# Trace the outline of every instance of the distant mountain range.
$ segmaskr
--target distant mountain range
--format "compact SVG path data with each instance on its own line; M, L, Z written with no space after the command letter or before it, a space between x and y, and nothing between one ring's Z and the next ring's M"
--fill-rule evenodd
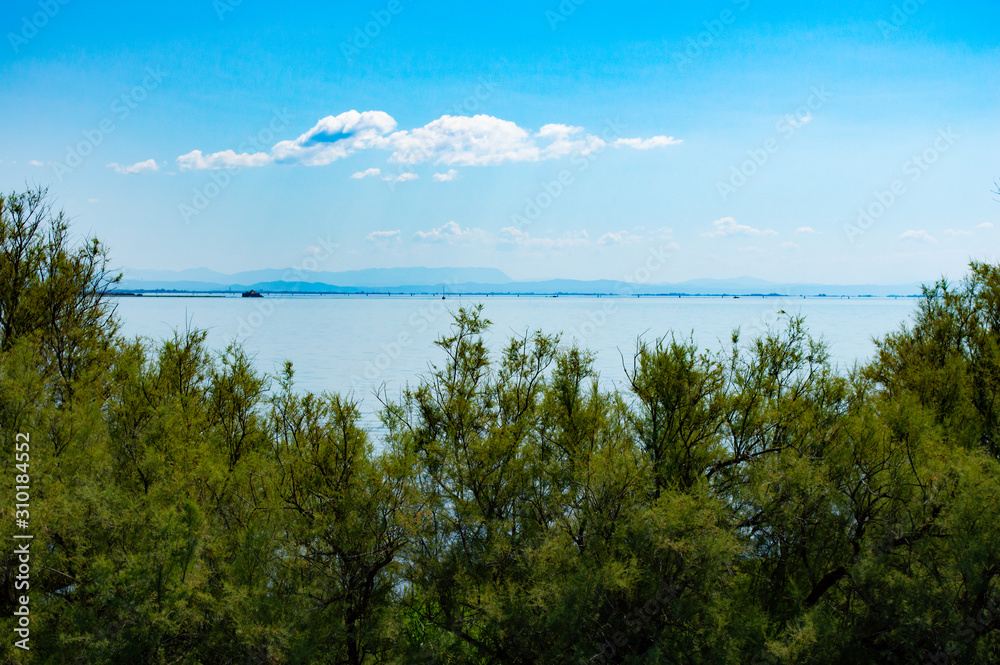
M843 285L778 283L747 277L728 279L697 279L676 283L634 284L609 280L590 281L563 279L536 281L514 281L500 270L489 268L417 268L372 269L336 272L306 271L273 269L243 272L229 275L206 269L192 269L180 271L145 270L127 270L118 290L136 292L172 291L217 292L256 290L260 292L317 293L412 293L609 294L725 295L858 296L918 295L922 292L920 283L888 285Z
M221 285L276 283L319 283L344 287L394 287L404 284L433 285L447 283L462 283L471 282L503 284L513 281L499 269L485 268L378 268L337 272L325 271L308 271L293 269L268 269L226 274L203 268L176 271L154 270L125 270L128 283L172 283L181 282L211 284L215 288Z

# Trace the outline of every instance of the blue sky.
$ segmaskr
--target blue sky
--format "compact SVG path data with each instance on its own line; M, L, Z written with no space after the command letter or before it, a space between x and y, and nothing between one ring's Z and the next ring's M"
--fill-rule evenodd
M168 6L75 0L9 1L0 10L0 188L7 192L30 184L48 185L81 234L96 234L110 244L116 264L124 268L243 270L303 266L329 270L426 265L496 267L517 279L561 277L662 282L747 275L780 282L893 283L961 276L970 258L998 261L1000 206L991 190L1000 172L1000 8L994 3L895 2L787 3L747 0L680 3L580 0L492 3L391 0L347 4L224 0L179 1Z

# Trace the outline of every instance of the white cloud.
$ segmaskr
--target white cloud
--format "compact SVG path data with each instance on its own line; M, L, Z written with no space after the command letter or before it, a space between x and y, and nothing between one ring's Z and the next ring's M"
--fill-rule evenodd
M451 181L455 179L458 173L455 169L450 169L445 173L437 173L433 174L433 179L438 182L446 182Z
M38 167L44 166L44 163L38 160L29 160L29 165L33 166Z
M386 231L375 231L370 233L366 236L366 240L374 244L382 249L386 249L401 242L401 230Z
M415 180L419 178L417 174L410 172L405 172L399 174L395 176L387 175L382 178L384 181L391 182L405 182Z
M820 234L822 233L808 226L804 226L796 229L795 232L797 234Z
M542 127L535 135L534 140L540 139L548 144L541 147L538 159L554 159L576 153L583 155L587 155L597 150L605 148L607 144L604 140L597 136L586 134L584 128L560 124L549 124Z
M907 230L898 237L901 240L911 240L916 241L936 243L937 241L924 230Z
M252 153L242 153L238 154L232 149L205 155L199 150L194 150L186 154L179 156L176 161L180 170L213 170L258 167L274 162L272 156L264 152Z
M483 114L472 116L443 116L421 127L396 131L397 122L383 111L352 111L323 118L311 129L297 138L276 143L269 152L237 153L232 149L208 154L196 149L176 159L182 169L213 169L262 166L273 163L291 163L312 166L325 165L361 150L382 149L390 151L389 162L406 164L432 163L450 166L474 166L495 165L510 162L531 162L562 157L573 153L586 154L607 147L647 150L679 144L680 140L665 135L646 138L618 138L609 143L598 136L586 133L583 128L554 123L545 125L534 133L510 121Z
M395 133L388 138L393 150L390 161L409 164L415 164L430 161L447 165L494 165L509 161L538 161L540 154L539 148L531 141L529 133L512 122L485 115L479 115L471 117L446 115L420 128Z
M351 175L351 179L361 179L371 177L377 177L386 182L404 182L418 179L420 177L417 174L409 172L402 172L395 175L389 174L383 174L380 168L371 168L357 172Z
M155 172L159 170L159 166L153 158L127 166L123 166L114 162L107 164L107 168L112 168L117 174L135 174L147 172Z
M630 138L619 138L612 144L616 147L628 147L640 150L647 150L660 147L665 147L679 144L683 141L671 136L655 136L648 139Z
M791 242L783 242L778 245L778 249L793 251L797 251L801 249L801 246L795 243Z
M278 142L271 151L274 161L282 163L296 163L308 166L322 166L347 156L358 150L386 146L385 135L394 130L397 123L392 117L382 111L371 111L359 112L353 110L334 116L328 116L322 119L311 129L294 140Z
M496 235L479 228L471 227L464 228L454 221L450 221L441 227L427 231L418 231L413 235L416 241L426 243L463 244L482 243L506 250L537 251L588 248L595 250L607 247L648 242L656 240L662 242L672 233L670 229L660 228L648 234L643 227L636 227L630 231L608 232L593 240L586 229L566 232L560 235L533 236L530 232L511 226L505 227ZM367 236L369 241L378 242L397 237L398 231L378 231ZM670 243L664 248L679 249L679 244Z
M366 239L373 242L392 238L399 238L401 234L401 230L394 230L388 231L376 231L369 233Z
M977 225L976 229L977 228L986 229L990 229L995 228L993 224L989 222L984 222L984 223Z
M397 132L388 137L388 143L394 151L389 161L411 164L430 162L452 166L474 166L495 165L508 162L533 162L561 157L575 153L588 154L609 145L601 137L585 133L584 128L554 123L545 125L534 134L510 121L486 115L467 116L450 116L446 115L420 128ZM676 144L678 140L671 137L658 136L648 139L628 138L618 139L610 145L644 150Z
M511 226L502 228L500 235L500 241L511 246L515 246L519 249L558 249L584 246L590 244L589 234L584 230L568 232L558 237L532 237L530 233Z
M779 235L776 231L770 229L762 230L746 225L738 224L733 217L727 217L714 221L712 224L714 228L712 231L701 234L706 237L722 237L736 235L761 236L774 235Z
M646 238L633 232L623 230L618 232L608 232L601 236L596 242L597 245L608 245L631 244L641 242Z
M807 113L799 118L791 114L785 116L786 122L792 127L796 129L800 128L810 123L813 119L812 113Z
M463 229L453 221L449 221L441 227L427 231L418 231L413 235L416 240L429 243L464 244L479 241L488 241L490 237L488 233L478 228L467 228Z
M973 231L950 229L951 228L944 230L943 234L955 237L960 236L972 236L974 235Z
M94 204L95 204L99 203L99 199L95 198L89 198L88 201L89 203Z

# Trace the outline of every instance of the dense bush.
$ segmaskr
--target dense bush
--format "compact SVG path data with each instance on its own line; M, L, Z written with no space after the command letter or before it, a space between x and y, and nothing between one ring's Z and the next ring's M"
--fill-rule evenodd
M1 556L3 659L23 663L734 663L998 663L1000 516L1000 267L974 264L964 284L928 287L911 324L879 342L876 360L845 375L832 370L823 344L809 337L803 319L789 317L781 329L712 355L671 337L639 346L622 392L600 390L590 354L540 332L513 340L495 357L482 341L489 324L480 308L457 311L451 334L439 340L443 363L395 400L382 395L386 436L379 442L361 428L358 405L346 396L305 394L295 389L293 368L265 377L237 347L213 353L196 330L155 345L120 338L106 292L111 279L100 244L71 245L65 223L37 191L0 199L0 413L5 459L13 461L14 433L31 434L31 652L13 648L16 560L9 545ZM12 544L13 519L5 519L0 537ZM4 474L3 496L13 497L13 472Z

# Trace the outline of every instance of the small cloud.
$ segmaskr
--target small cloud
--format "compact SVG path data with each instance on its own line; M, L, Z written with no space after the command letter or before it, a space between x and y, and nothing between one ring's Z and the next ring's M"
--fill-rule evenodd
M822 233L808 226L803 226L796 229L795 232L797 234L820 234Z
M937 241L924 230L907 230L897 238L901 240L910 240L915 241L936 243Z
M370 168L363 171L357 172L351 175L351 179L361 179L371 177L377 177L386 182L403 182L418 179L418 175L414 173L404 172L396 175L388 174L383 174L380 168Z
M974 235L973 231L950 229L951 228L944 230L943 234L954 237L961 236L972 236Z
M639 150L647 150L660 147L664 147L681 144L683 141L672 136L661 136L652 137L648 139L630 138L618 138L612 145L615 147L627 147Z
M801 249L800 245L792 242L784 242L778 245L779 249L791 251L797 251Z
M117 174L135 174L147 172L154 172L160 169L153 158L127 166L123 166L114 162L107 164L107 168L112 168Z
M644 236L623 230L618 232L607 232L596 241L596 245L608 245L631 244L640 242L644 240Z
M984 229L990 229L995 228L993 224L989 222L984 222L984 223L977 225L976 229L977 228Z
M384 249L391 245L398 244L401 242L401 231L399 230L375 231L370 233L366 236L366 240Z
M89 198L88 201L89 203L94 204L99 203L99 199L95 198Z
M530 233L511 226L503 228L500 233L502 243L509 247L515 247L519 249L532 249L536 250L543 249L558 249L588 245L590 241L588 232L584 230L567 232L560 237L532 237Z
M356 172L350 176L353 179L362 179L367 177L380 176L381 174L381 168L370 168L363 171Z
M813 119L813 115L807 112L806 114L799 117L791 114L785 116L786 123L796 129L800 128L810 123Z
M232 169L263 166L274 161L271 155L262 152L254 153L237 153L232 149L207 155L205 155L199 150L194 150L184 155L177 157L176 161L181 171L192 170L211 170Z
M738 224L733 217L727 217L714 221L712 224L714 228L712 231L701 234L706 237L722 237L736 235L761 236L774 235L778 235L778 233L771 229L762 230L746 225Z
M40 167L44 166L44 163L38 160L29 160L29 165L36 167Z
M305 253L316 255L328 254L333 250L341 248L339 243L329 243L329 237L323 247L312 245L308 246L304 249Z
M406 173L401 173L396 176L387 175L383 176L382 180L389 182L405 182L415 180L419 178L417 174L409 172L404 172Z
M455 179L458 173L455 169L449 169L449 171L445 173L437 173L433 174L433 179L438 182L446 182L451 181Z
M490 237L486 232L481 229L475 228L468 228L462 229L455 221L450 221L441 227L427 231L418 231L414 234L414 238L419 241L430 243L463 244L478 241L486 240Z

